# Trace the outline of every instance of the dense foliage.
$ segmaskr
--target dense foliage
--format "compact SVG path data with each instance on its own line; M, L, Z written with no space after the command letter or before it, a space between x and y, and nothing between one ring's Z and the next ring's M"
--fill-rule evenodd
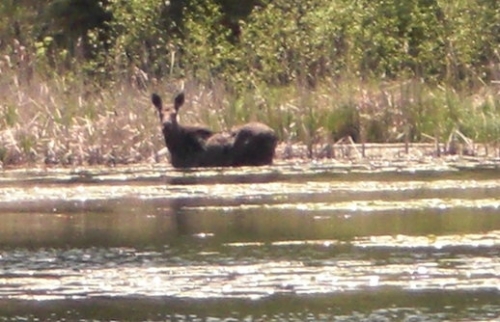
M4 76L0 81L1 131L16 129L14 137L19 150L36 154L47 148L40 138L51 142L50 133L45 130L36 135L25 127L28 120L44 120L44 126L59 125L67 132L79 125L75 140L96 150L114 153L119 149L110 133L123 138L123 124L134 124L142 134L133 135L131 144L140 144L139 154L152 150L151 144L137 143L150 141L153 132L137 110L147 105L146 91L175 91L183 81L194 96L194 105L205 107L198 110L198 118L217 128L227 128L235 123L256 118L263 120L277 130L282 140L300 140L310 144L335 140L348 133L357 141L393 142L403 140L420 141L430 136L443 140L455 129L476 140L497 141L500 137L500 103L496 81L500 79L500 2L496 0L241 0L2 0L0 4L0 71ZM128 119L112 120L116 105L131 112ZM85 127L104 119L107 127L100 133ZM8 149L0 147L0 159L4 160ZM140 107L128 105L135 99L139 100ZM69 151L73 145L67 142L62 150ZM108 128L114 123L115 133Z
M176 77L191 76L203 82L223 80L230 86L250 86L257 83L280 85L298 81L313 85L325 78L338 77L345 73L380 79L418 77L438 81L445 80L454 84L479 78L485 80L498 73L500 34L500 2L493 0L446 1L438 0L373 1L369 0L261 0L230 1L226 0L46 0L36 1L4 0L0 5L2 53L12 54L19 50L17 43L25 47L34 69L45 69L48 62L58 72L80 68L107 81L134 76L139 70L149 76L161 77L172 76Z

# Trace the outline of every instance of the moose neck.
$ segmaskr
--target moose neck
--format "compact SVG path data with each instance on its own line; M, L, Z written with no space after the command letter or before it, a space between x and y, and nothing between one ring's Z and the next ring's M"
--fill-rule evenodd
M204 149L203 145L195 135L185 128L181 126L174 126L171 124L164 124L163 131L166 145L170 153L172 165L175 167L191 167L196 166L200 162L199 158Z
M171 154L175 154L181 152L182 148L181 146L182 140L182 136L180 132L180 130L177 124L177 122L173 123L164 123L163 125L163 129L162 129L165 141L165 143L168 149Z

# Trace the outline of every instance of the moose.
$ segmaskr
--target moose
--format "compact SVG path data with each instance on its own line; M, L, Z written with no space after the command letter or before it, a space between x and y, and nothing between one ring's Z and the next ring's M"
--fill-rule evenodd
M172 106L164 106L161 98L157 93L152 94L151 99L158 112L166 146L170 153L170 161L173 167L178 168L207 167L228 167L251 166L260 166L272 164L277 143L277 137L274 131L267 125L257 122L248 123L235 128L228 132L215 132L204 126L194 126L182 125L178 123L177 115L185 100L185 96L183 91L175 96Z

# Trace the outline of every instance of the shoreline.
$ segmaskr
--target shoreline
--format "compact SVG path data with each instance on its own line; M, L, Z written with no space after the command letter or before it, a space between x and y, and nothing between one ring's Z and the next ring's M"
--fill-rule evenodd
M374 167L395 165L400 166L422 165L433 166L442 166L448 164L479 164L500 165L500 148L485 144L476 144L472 154L461 149L457 152L467 152L465 153L446 153L447 149L446 144L424 143L370 143L360 144L350 143L314 145L312 149L305 144L289 143L283 142L277 145L273 166L313 165L317 164L347 166L361 166ZM155 155L135 161L125 159L119 160L107 160L103 158L100 162L93 163L85 162L62 163L26 162L14 164L1 165L0 169L4 171L15 170L71 169L118 168L164 167L173 169L168 159L168 152L166 148L161 148ZM232 166L227 169L237 169Z

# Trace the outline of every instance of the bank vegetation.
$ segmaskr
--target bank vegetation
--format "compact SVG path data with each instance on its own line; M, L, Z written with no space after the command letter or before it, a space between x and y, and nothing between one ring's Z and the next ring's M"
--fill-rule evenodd
M332 144L347 136L355 142L397 143L445 142L454 136L458 140L496 145L500 137L500 3L496 0L374 0L169 0L4 0L0 5L0 160L4 164L108 164L156 161L163 144L156 114L149 100L151 92L156 91L170 97L180 90L185 90L187 102L181 117L183 122L204 123L215 129L227 129L242 122L257 120L267 123L277 132L282 142L305 144L310 152L317 146Z

